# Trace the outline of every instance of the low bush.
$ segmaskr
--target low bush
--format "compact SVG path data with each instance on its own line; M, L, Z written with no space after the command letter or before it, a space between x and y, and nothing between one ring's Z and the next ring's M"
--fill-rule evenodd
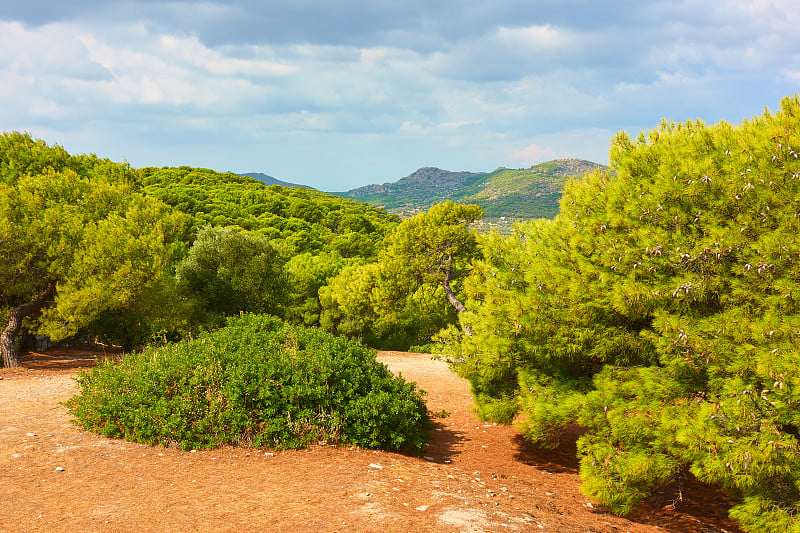
M151 444L178 444L182 449L209 448L229 444L273 447L279 449L302 447L314 443L350 444L370 448L416 451L426 444L432 423L423 398L425 392L417 390L414 384L391 374L386 366L376 361L374 352L354 341L320 331L287 324L272 316L246 315L229 319L227 326L194 339L127 355L121 363L105 363L77 377L80 393L67 402L79 425L101 434Z

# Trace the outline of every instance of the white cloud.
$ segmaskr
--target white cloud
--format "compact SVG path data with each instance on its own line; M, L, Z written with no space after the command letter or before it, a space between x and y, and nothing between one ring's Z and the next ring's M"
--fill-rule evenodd
M275 60L256 58L241 58L225 54L202 45L196 36L185 38L179 38L163 34L160 38L160 52L169 57L171 61L196 67L211 74L227 76L284 76L298 73L298 66ZM275 55L272 49L266 46L250 47L250 53L271 57Z
M547 25L535 25L537 26L519 27L511 27L501 26L496 30L495 37L499 42L510 46L523 48L525 52L530 52L545 51L564 47L564 46L573 42L576 36L570 36L564 30Z
M516 167L518 165L526 166L540 162L556 158L556 152L550 147L543 147L537 144L530 144L519 150L512 150L509 157Z

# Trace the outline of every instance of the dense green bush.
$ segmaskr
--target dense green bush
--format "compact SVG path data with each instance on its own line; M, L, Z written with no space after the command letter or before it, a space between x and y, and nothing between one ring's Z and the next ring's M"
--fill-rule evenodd
M121 363L109 362L79 376L80 393L67 403L79 424L103 435L152 444L177 444L182 448L209 448L227 444L293 448L320 442L348 444L395 450L420 450L427 441L432 424L423 399L424 392L415 390L415 385L391 374L385 366L375 361L374 352L351 340L335 337L319 330L289 325L272 316L246 315L229 319L228 326L195 339L127 355Z
M563 425L577 423L587 430L578 442L584 493L623 515L660 487L690 474L705 482L721 485L740 501L730 512L748 531L800 531L800 288L800 99L785 98L779 110L740 124L667 123L635 140L621 132L611 144L611 172L597 172L566 187L557 219L522 225L510 239L491 234L483 242L484 259L478 262L467 288L470 298L461 322L476 333L463 338L457 356L459 371L471 380L483 416L506 421L522 411L526 436L536 442L551 442Z
M200 230L187 256L176 267L177 289L184 295L195 300L202 310L212 315L232 316L241 312L266 313L281 316L288 290L283 258L267 239L255 236L234 227L214 228L207 226Z

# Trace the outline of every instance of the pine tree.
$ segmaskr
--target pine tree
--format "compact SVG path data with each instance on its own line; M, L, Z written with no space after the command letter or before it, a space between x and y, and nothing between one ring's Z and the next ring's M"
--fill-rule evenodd
M741 500L730 513L749 531L800 529L795 517L800 501L800 412L795 408L800 399L799 342L800 260L800 99L785 98L778 113L766 113L740 125L666 122L634 140L622 132L612 141L609 172L597 172L567 185L556 220L520 226L512 238L488 237L469 287L470 311L461 321L478 333L461 341L457 367L471 382L484 415L507 420L520 411L525 413L524 431L530 439L551 444L561 426L576 422L587 429L579 444L584 492L619 513L628 513L656 488L691 471L699 480L720 484Z

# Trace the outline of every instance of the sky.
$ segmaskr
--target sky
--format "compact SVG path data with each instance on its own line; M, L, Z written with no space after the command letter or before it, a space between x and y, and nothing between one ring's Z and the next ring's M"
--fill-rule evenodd
M138 167L186 165L240 173L257 172L327 191L343 191L371 183L392 182L424 166L486 173L498 167L521 168L569 156L607 164L610 141L619 130L634 134L657 127L662 119L738 122L778 107L782 97L798 92L800 76L800 11L793 0L616 0L239 0L219 2L25 0L0 2L0 131L23 131L74 153L92 153Z

